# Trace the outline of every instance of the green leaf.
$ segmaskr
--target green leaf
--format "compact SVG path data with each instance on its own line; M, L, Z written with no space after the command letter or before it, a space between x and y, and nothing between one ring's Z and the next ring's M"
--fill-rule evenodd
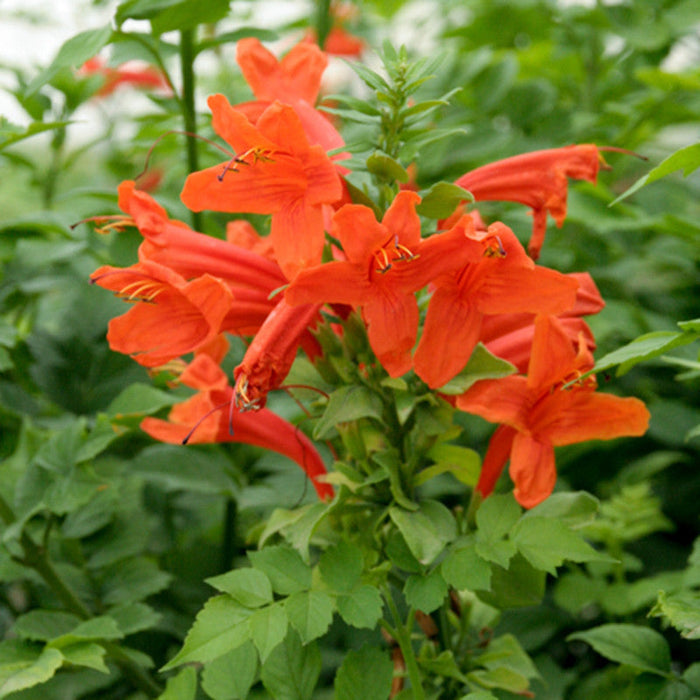
M374 629L382 616L383 602L381 595L376 587L365 584L361 584L348 593L337 596L336 603L339 614L346 623L357 628Z
M524 513L523 518L537 517L556 518L565 525L573 529L586 526L596 517L599 509L599 501L592 494L582 491L580 492L566 492L553 494L540 504Z
M692 331L678 333L671 331L657 331L640 336L626 345L607 354L596 362L595 366L581 378L593 373L599 373L618 365L617 376L623 375L638 363L663 355L673 349L690 343L700 338L700 333Z
M700 593L690 591L668 594L664 590L658 592L658 600L648 615L652 617L662 617L687 639L700 639Z
M662 161L659 165L652 169L649 173L638 180L628 189L613 201L610 205L611 206L628 197L646 185L651 183L665 176L678 170L683 170L684 177L688 176L700 166L700 142L680 149Z
M60 48L50 65L40 72L29 84L25 90L25 95L29 96L53 78L62 68L77 68L94 56L109 42L112 36L112 26L108 24L99 28L84 31L67 40Z
M507 569L497 565L492 567L491 587L489 591L480 591L479 596L488 604L500 609L536 605L540 603L545 592L546 572L535 568L521 555L517 552L510 561Z
M162 670L169 670L185 663L207 663L237 648L250 638L248 622L252 611L242 606L227 595L221 595L210 599L200 611L187 635L183 646L176 656L165 665Z
M196 695L197 687L197 672L195 668L191 667L186 667L180 671L177 675L168 679L165 691L159 696L158 700L194 700Z
M485 379L495 379L511 375L517 371L514 365L500 358L488 351L482 343L478 343L463 370L453 378L445 385L439 389L440 393L448 395L458 395L463 393L476 382Z
M454 548L450 550L441 564L442 574L448 584L457 590L489 590L491 582L491 565L476 553L473 535L456 544Z
M123 418L125 416L135 416L149 415L180 401L182 397L158 389L150 385L136 382L131 384L112 401L106 411L109 416L115 419Z
M101 673L109 674L110 671L106 664L104 659L106 651L103 646L95 642L79 642L74 644L62 647L60 650L66 663L76 666L81 666L95 670Z
M319 560L319 571L324 582L332 589L339 592L347 592L354 588L359 581L364 567L364 559L362 549L345 540L340 540L337 544L325 550Z
M366 162L367 170L372 174L384 181L394 181L402 183L407 183L409 179L409 175L403 166L398 162L384 153L379 152L375 152L369 156Z
M34 122L25 127L12 124L7 121L4 117L0 117L0 151L9 146L40 133L65 127L71 123L70 121L50 122Z
M513 528L511 532L511 540L523 556L536 568L546 571L552 575L556 575L556 569L566 561L580 562L601 561L614 561L608 556L597 551L586 542L581 537L555 518L539 517L522 518Z
M348 652L336 674L334 685L335 689L334 700L387 700L391 691L393 675L393 664L387 652L372 646L365 645L358 650L352 650Z
M248 692L255 681L258 669L258 655L253 643L249 641L235 649L205 665L202 674L202 689L214 700L243 700L248 696Z
M124 637L125 636L149 629L157 625L162 616L149 606L143 603L132 603L113 608L109 610L109 617L115 620Z
M324 412L314 429L313 436L315 440L322 440L328 438L337 424L356 420L365 417L369 417L381 420L383 405L379 396L364 386L356 385L342 387L331 394Z
M118 562L102 571L101 599L105 605L118 605L136 602L167 588L172 578L171 574L160 570L155 562L144 557L136 557L126 561Z
M511 634L505 634L491 640L483 654L478 657L478 663L488 669L505 668L516 673L525 678L536 678L539 674L536 667L515 636Z
M372 453L371 460L381 468L381 473L386 474L389 480L390 490L394 500L401 507L411 511L416 511L418 506L407 494L404 488L403 479L403 468L402 460L397 449L392 447Z
M450 473L460 482L469 486L473 486L477 483L480 471L481 461L479 453L472 449L458 445L443 443L437 443L425 454L436 463L420 471L416 476L414 483L418 486L443 473Z
M416 208L417 212L424 217L435 219L443 219L449 217L462 202L469 202L473 201L473 197L470 192L459 186L453 183L441 181L432 185L426 194L423 195L421 203Z
M404 594L407 602L410 606L428 614L437 609L441 606L448 592L448 585L441 574L441 570L438 568L425 575L411 575L406 581L404 588Z
M6 640L0 643L0 698L6 697L12 693L43 683L52 678L63 662L63 656L60 651L50 648L41 649L35 646L20 642L16 640Z
M433 658L425 656L418 659L419 665L424 669L437 676L441 676L444 678L452 678L464 684L468 684L468 680L459 667L452 651L445 650Z
M25 639L37 641L49 641L67 633L80 624L81 620L73 614L60 611L34 609L18 617L13 626L13 632L18 636Z
M394 505L389 510L390 517L402 535L409 549L419 562L425 565L430 564L456 536L456 523L450 511L443 505L437 501L428 500L421 502L418 510L409 511Z
M105 640L113 640L122 638L124 636L117 623L114 619L108 616L101 616L92 618L81 623L69 632L62 635L54 639L50 643L50 647L59 648L84 641Z
M309 590L296 593L285 600L285 608L289 621L299 634L303 645L325 634L332 621L334 609L333 601L329 595L322 591Z
M204 580L209 584L221 592L228 594L243 606L250 608L257 608L272 602L273 598L272 586L268 577L261 570L250 568L242 568L214 577Z
M207 0L206 4L198 0L184 0L160 12L151 19L151 25L155 34L159 35L169 31L193 29L201 24L213 24L226 17L229 12L230 0Z
M525 695L529 687L529 682L527 678L521 674L504 667L493 668L495 669L473 671L466 675L469 681L488 688L492 688L502 690L519 695Z
M261 663L264 664L272 650L280 644L287 634L288 620L283 602L280 601L256 610L249 619L250 636L259 654Z
M588 643L601 655L614 662L631 666L638 670L665 676L670 675L671 658L669 646L663 636L650 628L636 625L611 623L569 635L566 641L579 640Z
M476 553L482 558L495 563L504 568L508 566L509 561L516 551L514 543L503 539L521 515L521 509L511 494L497 495L491 496L482 503L476 513L477 530Z
M297 551L287 546L277 545L263 548L262 550L249 552L248 556L254 568L259 570L266 574L272 585L273 590L282 595L288 595L311 588L311 569L303 560Z
M280 700L311 700L321 669L321 655L315 642L303 646L296 632L290 631L283 643L278 645L272 652L263 666L261 673L262 683L273 698Z

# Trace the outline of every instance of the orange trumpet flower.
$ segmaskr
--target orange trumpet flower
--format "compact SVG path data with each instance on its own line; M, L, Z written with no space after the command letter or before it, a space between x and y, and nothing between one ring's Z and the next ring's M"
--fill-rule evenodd
M593 365L592 356L582 342L577 352L559 321L550 315L537 318L529 367L528 376L509 376L501 379L479 381L455 401L459 409L479 415L490 421L501 424L491 438L476 490L484 497L492 492L506 462L510 459L510 474L515 486L514 494L519 503L527 508L532 508L552 494L556 479L554 447L596 439L605 440L625 436L640 436L646 431L650 414L641 400L597 393L593 375L564 388L570 382Z

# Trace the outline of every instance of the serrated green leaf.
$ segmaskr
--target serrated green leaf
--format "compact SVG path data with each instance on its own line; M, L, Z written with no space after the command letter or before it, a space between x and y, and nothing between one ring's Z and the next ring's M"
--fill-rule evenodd
M325 550L321 555L318 566L323 581L332 589L339 592L346 592L352 590L359 581L364 567L364 559L362 550L358 547L345 540L342 540L335 545Z
M360 63L347 61L347 63L353 71L357 73L358 75L366 85L374 90L389 90L390 86L382 76Z
M578 492L565 492L553 494L544 501L523 514L523 518L537 517L556 518L565 525L574 529L588 525L597 515L599 508L599 501L592 495L583 491Z
M521 515L521 508L510 493L492 495L481 503L476 514L476 520L479 537L491 540L498 539L508 534Z
M334 685L335 689L334 700L387 700L391 691L393 672L393 665L386 651L366 645L358 650L352 650L348 652L336 674Z
M580 536L556 519L544 517L522 518L512 529L510 537L520 553L535 567L556 576L556 569L566 561L582 562L599 561L614 562L609 556L597 551Z
M259 570L266 574L272 585L273 590L282 595L288 595L311 588L311 569L303 560L297 551L282 544L263 548L262 550L249 552L248 556L254 568Z
M287 598L284 605L290 623L299 634L303 645L325 634L333 619L334 606L331 598L326 592L310 590L296 593Z
M228 594L243 606L250 608L257 608L272 602L273 598L272 586L268 577L261 570L250 568L241 568L218 576L205 579L205 582L222 592Z
M191 667L186 667L180 671L177 675L168 679L165 691L159 696L158 700L194 700L196 695L197 687L197 672L195 668Z
M669 646L663 636L654 630L639 625L610 623L569 635L566 640L576 640L583 641L589 644L601 655L614 662L631 666L636 669L664 676L670 675L671 658Z
M686 177L696 170L700 165L700 142L680 149L662 161L659 165L652 169L649 173L638 180L629 188L612 202L608 206L612 206L617 203L628 197L643 187L678 170L683 170L684 177Z
M379 396L364 386L354 385L342 387L331 394L324 413L314 428L313 435L314 439L321 440L329 437L337 424L357 420L364 417L369 417L381 420L383 405Z
M374 629L382 616L383 600L377 588L366 584L361 584L346 594L339 595L336 600L338 612L345 622L354 627Z
M52 62L33 79L25 89L25 95L29 96L48 82L63 68L77 68L94 56L109 42L112 35L112 26L108 24L102 27L81 32L67 40L60 48Z
M457 590L489 590L491 580L491 565L476 553L473 537L463 543L457 544L447 555L441 564L442 574L448 584Z
M274 649L263 666L261 672L261 677L263 684L273 698L288 700L311 700L321 669L321 655L315 642L303 646L297 634L292 630L281 644Z
M235 649L205 665L202 674L202 689L214 700L237 700L246 698L250 689L254 682L258 671L258 654L252 642L248 641Z
M221 595L210 599L198 614L186 638L182 649L162 668L164 672L185 663L207 663L237 648L250 638L248 622L252 611L242 606L227 595Z
M449 395L458 395L463 393L476 382L485 379L495 379L511 375L517 371L514 365L492 354L482 343L478 343L463 370L450 380L447 384L440 388L440 392Z
M260 656L260 660L263 665L271 652L283 641L287 633L288 620L283 601L278 602L258 609L249 617L249 623L250 636Z
M411 511L393 505L389 510L390 517L402 535L412 554L424 565L430 564L456 536L456 523L450 511L443 505L436 501L427 500L420 503L418 510Z
M422 195L422 200L416 209L419 214L426 217L434 219L441 219L449 217L460 203L473 201L473 197L470 192L459 186L453 183L442 181L432 185L426 194Z
M448 585L441 574L441 570L438 568L425 575L412 575L408 577L404 586L404 593L407 603L414 608L428 614L439 608L442 604L448 592Z
M63 663L64 659L60 651L50 648L41 649L27 644L13 644L14 640L7 640L0 643L0 699L13 693L50 680Z
M474 450L463 446L444 443L436 443L425 455L436 462L436 463L420 471L416 476L414 483L420 485L437 476L444 473L449 473L462 483L473 487L478 481L481 464L481 456Z
M662 590L658 594L657 602L647 615L651 617L660 617L665 619L684 637L688 639L700 639L700 593L691 591L669 594Z

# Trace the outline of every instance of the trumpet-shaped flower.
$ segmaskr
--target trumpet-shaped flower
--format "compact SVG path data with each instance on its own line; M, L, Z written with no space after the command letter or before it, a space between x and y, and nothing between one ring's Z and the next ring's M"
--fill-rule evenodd
M104 81L96 94L101 97L109 95L123 85L141 88L153 88L170 91L170 87L163 73L152 66L142 64L138 62L128 62L116 67L109 67L103 58L95 56L84 63L79 72L80 74L88 76L93 75L99 75Z
M533 217L533 232L529 246L529 252L533 259L537 259L544 240L547 214L551 215L558 226L562 225L566 215L568 178L581 179L595 183L602 160L598 147L592 144L582 144L527 153L495 162L468 172L457 180L456 184L470 191L476 201L512 201L521 203L531 208Z
M509 376L501 379L479 381L455 401L459 409L479 415L490 421L501 424L492 435L476 489L483 496L488 496L492 491L506 463L510 459L510 474L515 486L514 496L526 508L532 508L550 495L556 480L554 447L592 440L642 435L647 430L649 414L643 403L637 399L597 393L595 380L592 376L568 385L593 365L592 356L582 342L576 350L558 320L551 316L540 316L536 322L532 351L527 376Z
M197 394L172 408L167 421L150 417L144 419L141 424L142 429L157 440L176 444L185 442L196 443L238 442L259 446L279 453L296 462L310 478L320 499L331 499L334 494L332 486L318 479L327 472L319 454L309 439L296 427L269 410L263 409L254 414L246 414L231 406L233 391L224 372L208 355L198 355L183 372L179 380L186 385L198 390Z
M478 257L459 268L441 275L432 282L435 288L429 304L422 336L414 357L414 367L417 374L432 388L442 386L463 369L482 334L482 320L485 315L514 314L519 312L540 313L558 313L572 307L575 303L578 284L576 280L550 269L536 266L528 256L511 230L499 221L485 231L471 231L465 244L476 250Z
M213 95L208 102L213 114L213 127L234 149L237 156L227 163L188 175L182 194L182 200L193 212L208 209L218 211L272 214L271 238L277 260L285 275L291 280L299 269L320 263L324 240L322 207L340 200L342 193L341 182L333 164L320 145L310 145L297 114L292 107L276 102L268 107L255 125L230 105L223 95Z
M290 304L311 303L337 303L360 306L368 331L369 341L378 359L391 376L400 376L411 368L410 353L415 343L419 319L418 306L414 293L451 266L458 265L467 252L464 226L472 219L466 219L449 232L421 240L419 217L414 209L421 198L414 192L402 191L397 196L380 223L376 221L372 210L362 205L344 205L333 217L332 234L341 241L347 260L329 262L300 272L287 289L286 297Z

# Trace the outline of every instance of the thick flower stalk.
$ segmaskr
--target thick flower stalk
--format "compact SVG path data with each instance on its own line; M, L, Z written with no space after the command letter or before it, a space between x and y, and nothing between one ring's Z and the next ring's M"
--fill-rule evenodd
M556 477L554 447L598 439L605 440L626 436L640 436L647 430L649 413L643 403L635 398L624 398L596 392L595 378L591 375L577 382L578 377L593 366L592 356L582 341L576 349L557 319L551 316L542 316L537 319L527 376L509 376L501 379L480 381L455 400L458 408L499 424L491 439L476 489L482 496L488 496L492 491L506 463L510 460L510 475L515 485L514 496L526 508L533 507L548 497L554 488Z
M233 402L233 391L225 374L212 358L204 353L196 357L181 374L180 382L198 391L195 395L172 408L167 420L146 417L141 424L142 429L157 440L173 444L238 442L257 446L277 452L296 462L308 476L320 499L331 499L334 494L332 486L322 481L321 477L327 472L322 459L310 440L296 427L269 410L263 409L254 414L241 412Z

